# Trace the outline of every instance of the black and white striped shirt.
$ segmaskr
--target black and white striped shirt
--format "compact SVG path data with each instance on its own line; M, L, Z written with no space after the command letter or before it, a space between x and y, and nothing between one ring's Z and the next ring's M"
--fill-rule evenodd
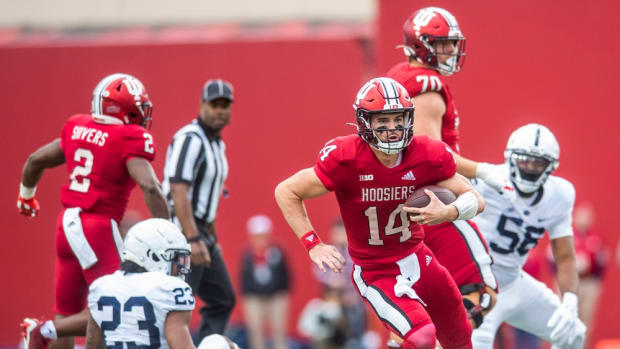
M220 197L221 197L228 172L228 164L225 152L225 144L222 139L216 136L202 123L197 118L193 122L181 128L175 135L167 151L164 171L163 190L172 212L174 212L170 188L170 183L178 183L183 182L189 184L188 197L192 206L195 219L203 223L210 223L214 221Z

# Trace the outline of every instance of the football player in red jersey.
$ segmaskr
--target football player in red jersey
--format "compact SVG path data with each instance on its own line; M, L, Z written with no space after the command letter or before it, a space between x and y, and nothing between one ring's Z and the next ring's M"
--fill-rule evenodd
M122 248L122 239L117 226L124 213L131 191L136 184L141 188L148 209L154 217L169 218L169 212L158 180L151 165L155 155L155 145L151 133L146 129L150 127L152 106L143 84L135 77L125 74L112 74L99 82L93 93L92 114L78 114L69 118L62 129L60 137L41 147L29 156L23 168L17 205L20 213L35 218L39 210L39 204L34 196L37 184L46 169L65 164L69 175L67 184L62 187L60 197L64 210L58 215L56 235L55 290L55 321L42 322L37 319L26 318L22 326L26 349L45 348L52 339L58 339L54 344L55 348L73 348L73 336L85 335L88 316L85 306L89 284L99 277L116 271L120 266L120 252Z
M504 180L500 174L496 174L491 165L470 160L459 155L459 116L452 95L444 77L460 71L465 57L465 39L454 16L444 9L433 7L427 7L415 11L404 23L405 44L401 46L408 59L390 69L387 75L402 84L413 98L416 108L415 135L425 135L431 138L444 141L454 151L457 164L457 172L469 178L478 177L507 197L514 196L514 191L511 185ZM469 221L454 223L450 222L426 228L425 242L453 277L463 295L463 300L473 327L479 327L483 317L495 305L497 285L490 268L491 260L486 243L474 223Z
M444 143L425 136L413 136L413 105L404 87L389 77L369 80L358 92L354 106L359 134L335 138L327 143L320 152L315 166L300 171L278 185L275 191L276 199L287 221L306 248L312 261L324 272L326 266L336 272L341 272L344 259L335 247L322 243L307 217L303 201L335 191L347 234L350 255L354 263L352 276L354 284L362 298L370 305L386 327L404 338L404 348L434 348L436 338L446 348L471 348L471 328L457 287L445 268L439 264L431 251L425 246L423 224L436 224L448 221L468 219L483 210L484 202L466 179L456 173L456 166L453 154ZM454 192L458 197L454 204L444 205L428 190L431 203L425 208L404 208L404 202L414 189L428 184L437 184ZM408 213L418 214L408 220Z

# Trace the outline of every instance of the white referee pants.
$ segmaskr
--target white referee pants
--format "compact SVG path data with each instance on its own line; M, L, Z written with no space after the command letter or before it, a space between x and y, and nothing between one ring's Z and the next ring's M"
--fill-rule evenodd
M535 279L525 272L521 270L519 277L511 283L500 288L495 306L484 318L482 325L477 329L473 331L472 340L474 349L493 349L495 335L502 322L506 322L512 326L532 334L549 342L552 328L548 327L547 323L554 312L561 304L559 297L543 283ZM585 326L580 320L577 325L577 331L584 334L574 340L571 346L565 347L553 346L553 348L564 349L579 349L583 348L585 337Z

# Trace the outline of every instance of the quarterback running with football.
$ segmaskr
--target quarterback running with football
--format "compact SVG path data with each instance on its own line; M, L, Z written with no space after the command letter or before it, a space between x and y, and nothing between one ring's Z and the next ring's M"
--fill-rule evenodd
M44 170L66 164L68 175L67 184L62 187L60 197L63 208L58 217L56 231L55 290L55 321L42 322L37 319L26 318L22 326L26 349L46 348L50 340L58 340L53 344L57 348L70 348L74 345L72 336L85 335L88 316L85 308L88 287L96 278L117 271L121 262L122 238L117 227L124 213L132 189L137 185L141 188L146 205L154 217L169 218L169 212L158 180L151 165L156 150L152 134L146 129L150 128L152 105L143 85L137 78L126 74L112 74L100 81L93 92L92 113L72 115L64 125L59 137L32 153L24 165L17 204L19 212L30 217L35 217L39 210L39 204L33 195Z
M505 195L512 194L505 187L504 183L490 164L473 162L459 155L459 115L451 92L444 78L458 72L464 63L465 49L465 39L454 16L446 10L436 7L427 7L415 11L404 23L404 45L400 46L408 59L390 69L387 75L403 85L413 99L416 108L415 135L424 135L444 142L449 145L454 152L457 163L457 172L469 178L477 177L487 182L494 188ZM479 326L485 314L493 307L496 298L497 284L490 267L492 262L488 248L477 227L470 220L445 223L425 228L426 234L425 243L437 257L440 263L445 266L453 277L463 296L463 300L473 327Z
M425 136L413 137L413 121L414 107L404 87L390 78L377 78L369 81L359 90L354 104L358 133L334 139L326 143L320 152L314 167L304 169L279 184L275 192L276 199L287 221L306 249L312 261L324 272L325 266L336 272L341 272L344 259L334 246L323 244L309 221L303 201L335 191L347 234L350 255L354 263L352 276L354 285L362 298L370 305L386 327L404 338L404 348L434 348L436 339L446 348L471 348L471 329L458 289L450 276L423 242L424 232L421 225L468 219L483 210L485 204L466 179L456 173L456 166L453 155L444 143ZM445 206L431 191L426 191L432 200L426 208L404 208L404 202L414 189L428 184L436 184L454 192L458 197L454 203ZM408 213L416 214L408 220Z
M572 184L564 179L550 174L559 166L559 145L551 131L541 124L528 124L514 131L509 138L505 152L505 164L497 165L497 169L513 185L517 195L514 200L507 200L495 190L482 182L477 182L476 187L484 197L486 204L485 212L474 218L489 244L494 262L492 267L500 287L496 305L485 317L481 326L475 330L472 338L475 348L492 349L496 331L504 320L511 325L552 343L554 348L581 349L584 344L586 328L577 315L578 303L577 295L578 279L572 229L572 212L575 199L575 190ZM543 283L536 280L522 269L529 252L543 235L548 232L557 269L557 279L562 296L562 300Z

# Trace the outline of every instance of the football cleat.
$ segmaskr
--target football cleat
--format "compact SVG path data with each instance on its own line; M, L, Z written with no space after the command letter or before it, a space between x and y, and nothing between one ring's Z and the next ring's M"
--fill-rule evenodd
M21 330L21 334L24 339L24 349L47 349L50 339L43 337L40 330L43 322L37 319L31 318L25 318L20 326Z

